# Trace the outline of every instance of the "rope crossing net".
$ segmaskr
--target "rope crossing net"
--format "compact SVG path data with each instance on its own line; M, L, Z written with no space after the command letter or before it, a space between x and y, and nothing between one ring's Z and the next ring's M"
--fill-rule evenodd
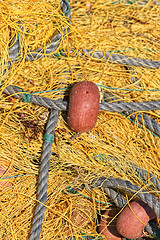
M30 240L36 240L40 239L40 235L44 218L45 206L47 198L48 174L50 163L51 148L58 119L60 111L67 111L67 102L61 100L52 100L46 97L42 97L38 95L26 92L22 89L16 86L8 85L2 92L17 99L21 99L25 102L32 103L36 105L46 107L49 111L49 115L46 127L46 132L45 132L41 158L38 182L37 204L31 229ZM160 217L160 204L155 196L142 189L129 181L125 181L119 178L112 177L108 178L102 176L101 178L95 178L94 180L90 185L91 190L96 187L102 188L105 193L110 197L119 208L121 208L127 203L126 199L117 191L120 189L137 196L150 206L154 211L159 219ZM80 57L85 58L91 57L92 60L101 61L108 61L127 66L132 66L150 69L158 69L160 66L160 61L153 61L145 59L133 58L119 54L112 54L108 52L98 51L94 51L90 49L84 49L86 50L76 52ZM64 39L70 30L69 26L71 23L71 9L68 0L62 0L61 5L61 9L69 24L63 27L62 32L58 32L51 40L45 49L39 48L34 51L27 52L23 61L27 62L30 61L35 61L41 58L53 56L60 43L62 38ZM100 103L99 110L100 111L123 113L129 116L130 114L132 119L136 118L135 112L144 112L160 110L160 100L155 101L137 102L116 102L108 103L108 101L104 101ZM7 65L7 69L5 69L4 74L10 68L12 64L18 61L22 61L22 59L16 59L19 54L20 39L18 34L12 39L11 46L9 49L9 60ZM160 137L160 125L146 114L139 113L138 116L138 121L143 124L151 131ZM136 166L131 165L131 168L145 179L151 178L150 179L159 192L160 190L160 185L159 180L146 170L140 169ZM146 225L146 230L157 239L160 239L160 231L153 223ZM20 28L22 28L24 24L19 23ZM62 56L66 57L66 53L62 52ZM155 5L159 3L156 0ZM70 52L73 53L74 49ZM84 188L83 185L80 189Z
M35 211L35 215L32 226L30 239L40 239L40 235L42 228L42 223L44 218L45 206L47 198L47 186L49 166L49 161L51 153L51 147L52 145L51 136L54 136L55 129L58 118L58 111L67 111L67 102L51 100L45 97L41 97L37 95L31 95L28 102L30 102L40 106L44 106L50 110L50 115L46 127L46 132L44 136L44 143L42 151L41 163L38 184L38 203ZM104 191L115 203L120 208L124 206L127 202L122 195L117 192L118 189L122 189L134 194L141 199L151 207L159 218L160 216L160 204L156 198L156 197L148 193L144 190L142 190L137 186L133 184L129 181L125 181L120 179L116 179L112 177L107 179L104 177L94 180L91 184L91 188L96 187L102 187ZM113 111L118 112L133 111L139 111L160 110L160 105L158 100L157 102L131 103L110 103L105 102L102 104L100 104L100 110ZM150 173L145 170L139 169L135 166L132 166L132 169L141 175L145 179L147 179L149 174L150 179L158 190L160 190L159 180L157 179ZM5 94L14 96L14 97L25 100L24 95L25 93L21 93L23 90L14 86L8 86L4 91ZM145 229L156 238L159 238L159 230L153 223L153 226L148 224ZM157 135L159 134L158 130L154 131Z

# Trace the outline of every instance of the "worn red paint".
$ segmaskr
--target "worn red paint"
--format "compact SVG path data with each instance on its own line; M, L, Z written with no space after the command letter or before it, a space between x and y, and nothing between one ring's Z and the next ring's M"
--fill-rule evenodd
M70 93L69 101L68 114L67 119L69 127L73 130L73 131L82 133L83 132L87 132L91 130L96 124L98 116L99 108L100 94L97 85L92 82L88 81L82 81L84 82L80 82L73 86L73 87Z

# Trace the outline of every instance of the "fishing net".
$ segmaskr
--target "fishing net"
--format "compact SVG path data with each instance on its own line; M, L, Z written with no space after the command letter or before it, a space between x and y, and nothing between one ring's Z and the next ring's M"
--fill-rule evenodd
M96 83L99 88L101 96L101 103L107 102L112 103L158 101L160 97L160 70L159 66L160 44L160 16L159 1L124 1L86 0L78 2L74 0L64 1L47 0L43 1L13 0L0 2L0 65L1 81L0 104L0 147L0 172L1 176L0 185L0 238L5 240L12 239L29 239L37 198L38 178L46 123L50 112L46 107L33 104L30 98L36 95L56 101L62 100L67 101L71 87L77 82L86 80ZM103 177L108 178L112 177L128 181L154 196L160 201L159 189L151 180L150 173L159 181L160 157L160 131L146 124L146 116L157 124L160 130L160 106L159 110L124 112L99 111L97 124L90 132L84 133L72 141L69 141L74 134L67 125L66 116L66 111L60 111L58 121L55 130L55 135L51 149L50 163L46 207L42 231L39 239L105 239L103 235L97 232L100 217L105 210L114 208L114 200L106 194L102 186L90 188L90 184L96 179ZM10 86L17 87L17 91L23 94L28 93L30 99L26 100L17 98L15 93L5 94L5 89ZM128 203L138 195L121 190L120 193ZM141 169L148 171L148 178L144 178L140 173ZM152 235L147 235L146 239L151 239ZM141 121L138 120L141 113Z

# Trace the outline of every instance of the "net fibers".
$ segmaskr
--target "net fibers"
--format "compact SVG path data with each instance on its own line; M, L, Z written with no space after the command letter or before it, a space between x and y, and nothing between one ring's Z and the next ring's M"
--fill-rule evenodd
M62 99L67 101L70 89L74 83L85 80L92 81L98 85L101 95L101 102L132 102L155 101L160 100L160 72L158 63L160 52L160 26L159 3L155 1L106 1L102 0L66 1L68 9L63 11L61 2L53 0L37 1L8 0L0 2L0 65L1 81L0 104L0 147L0 171L1 175L0 186L0 239L29 239L34 212L37 199L38 178L45 125L48 118L48 109L15 98L14 94L9 95L4 94L5 88L10 85L17 86L22 93L27 92L54 100ZM145 123L145 115L160 125L160 110L155 111L121 113L100 111L97 123L93 130L69 141L74 134L69 128L66 121L66 112L60 112L51 151L46 208L40 239L104 239L104 237L96 232L99 217L104 210L114 208L112 199L104 193L103 188L94 188L90 189L89 184L95 179L103 176L107 178L112 177L130 181L153 195L159 200L159 190L152 182L149 175L144 179L138 169L145 169L159 179L160 160L160 135L147 127ZM137 196L120 191L124 198L128 201ZM120 55L128 61L123 64L118 60ZM142 66L137 58L149 60ZM137 64L131 64L131 59L136 59ZM102 57L97 57L97 51L102 53ZM105 59L105 52L110 56ZM138 120L141 113L141 122ZM82 183L86 188L81 188ZM71 19L69 14L71 10Z

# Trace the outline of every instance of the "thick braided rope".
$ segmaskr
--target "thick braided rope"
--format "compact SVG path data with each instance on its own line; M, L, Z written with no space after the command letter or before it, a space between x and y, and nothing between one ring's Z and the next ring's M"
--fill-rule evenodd
M116 189L111 188L107 187L109 188L106 187L105 189L105 193L111 198L116 205L117 207L122 208L126 203L127 205L127 200L119 193L118 192ZM145 227L146 231L152 235L153 237L155 230L156 232L157 228L155 225L150 225L150 223L148 223Z
M137 116L138 122L142 125L143 125L154 133L158 135L159 137L160 135L160 126L155 120L151 118L146 114L139 114L137 115L133 114L129 117L133 120L135 120ZM129 115L132 113L127 114Z
M156 110L160 110L160 100L156 101L136 102L129 102L131 103L123 102L118 102L110 103L106 102L100 103L100 107L99 110L102 111L104 110L110 112L119 112L117 113L126 112L130 112L145 111ZM33 94L28 94L30 96L29 101L30 102L40 106L43 106L49 109L55 108L53 109L57 110L66 111L67 107L67 102L59 100L51 100L45 97L43 97ZM14 97L25 100L24 99L24 93L22 93L22 89L9 85L11 86L6 87L3 92L8 95L14 95ZM27 94L25 95L27 98Z
M118 54L114 54L107 52L98 51L92 52L92 50L88 49L84 51L83 50L82 56L85 55L86 57L90 57L91 56L93 60L95 59L104 60L108 60L108 61L124 65L148 68L154 68L158 69L160 66L160 61L153 61L145 59L135 58L131 58L128 56L126 56Z
M52 142L54 135L55 127L57 123L58 117L58 111L52 110L50 112L48 121L46 127L46 134L43 136L45 137L43 145L40 170L38 182L38 201L33 220L30 238L28 239L33 240L39 240L41 231L42 229L42 223L44 218L44 214L46 207L41 204L46 204L47 196L48 178L48 174L50 163L50 159Z
M67 25L66 27L63 27L62 32L63 32L62 34L59 32L51 39L49 44L46 45L45 49L41 48L39 48L33 51L28 53L25 59L25 61L32 61L37 60L44 57L48 54L50 54L54 52L58 47L63 35L63 39L65 39L65 37L66 33L70 31L70 29ZM61 7L62 11L67 18L68 18L67 22L70 23L69 19L71 18L71 13L69 5L68 0L62 0L61 3Z
M104 110L110 112L119 112L117 113L125 112L134 111L132 112L142 111L159 110L160 108L160 100L156 101L152 101L142 102L132 102L128 103L124 102L119 103L113 102L115 103L105 103L107 102L100 103L100 110Z
M151 183L156 187L159 192L160 190L160 179L155 177L152 173L144 169L139 167L139 166L132 164L134 163L128 162L130 163L126 163L126 165L129 169L128 171L134 172L132 171L136 172L137 175L143 179L141 180L148 181L148 184ZM117 166L121 168L121 165L119 161L116 157L110 156L109 155L109 159L112 160L113 163Z
M134 171L146 181L146 180L150 182L156 187L159 192L160 190L160 180L156 178L153 174L144 169L140 169L138 166L134 166L130 163L129 162L129 166L131 166L131 169Z
M158 135L159 137L160 135L160 126L154 119L150 118L150 116L144 113L143 112L143 116L142 114L138 114L137 116L135 114L131 114L131 112L125 113L127 115L131 115L130 118L135 121L136 117L137 117L139 123L142 125L143 125L154 133ZM131 78L131 82L134 83L138 81L138 79L135 73L133 68L130 67L128 68L129 70L132 74ZM139 82L138 85L139 86L141 87L141 85Z
M130 120L131 119L135 121L137 119L140 124L143 125L151 131L159 136L160 136L160 124L157 123L154 119L150 118L150 116L144 113L143 114L139 113L141 114L133 114L132 115L133 111L128 111L130 112L122 112L127 116L131 115L130 116ZM112 94L108 92L104 94L104 95L106 102L110 101L111 100L116 100L117 98ZM117 103L124 102L122 101L117 101Z
M132 112L124 112L124 114L128 116L130 115L130 118L135 121L137 119L140 124L143 125L151 131L159 136L160 136L160 126L154 119L150 118L150 116L144 113L143 112L143 116L141 113L136 115L137 114L132 114ZM131 78L131 82L134 83L138 81L138 79L135 73L133 68L129 67L126 67L127 71L132 73ZM112 100L118 100L118 98L113 95L113 94L109 92L105 92L104 95L104 97L107 102ZM138 86L140 86L141 88L141 86L138 82ZM123 102L122 100L121 102Z
M105 190L104 191L109 198L112 199L112 200L118 208L122 208L123 206L127 204L127 200L118 192L116 188L114 188L114 186L112 187L105 187ZM156 231L160 232L159 231L159 230L155 225L153 222L151 225L150 221L145 227L146 231L151 235L154 236ZM97 185L97 181L95 178L91 184L91 189L95 187L102 187L98 185L99 183ZM83 184L75 190L77 190L77 191L81 190L85 188L85 185ZM102 181L105 181L103 180L107 178L104 178L102 177ZM96 181L96 184L94 184L94 181Z
M58 100L54 101L46 97L42 97L34 94L25 94L22 89L15 86L9 85L11 86L6 87L3 92L4 93L8 95L13 95L15 98L22 99L27 102L30 102L37 105L45 107L49 109L52 109L60 111L65 111L67 108L67 102L59 101Z
M54 52L58 47L62 37L62 34L59 32L51 39L49 44L47 44L45 50L43 48L39 48L33 51L28 53L25 59L25 61L32 61L37 60L40 58L44 57L48 54L50 54ZM13 38L12 42L14 42L14 46L13 44L9 49L9 56L12 62L14 62L19 53L20 47L20 42L18 34ZM70 7L68 1L69 0L62 0L61 3L61 9L64 14L68 19L67 21L69 24L69 18L71 18L71 14ZM70 30L66 25L66 28L65 27L62 29L63 35L63 40L66 33L66 29L67 29L67 32L71 31ZM9 68L11 64L9 60L7 68Z
M101 177L93 180L92 184L91 182L91 187L102 187L105 193L107 190L107 188L121 189L133 194L134 194L151 207L157 216L159 219L160 217L160 204L155 196L150 194L146 191L142 189L140 189L140 187L134 184L133 184L129 181L125 181L121 179L117 178L109 177L110 178Z

